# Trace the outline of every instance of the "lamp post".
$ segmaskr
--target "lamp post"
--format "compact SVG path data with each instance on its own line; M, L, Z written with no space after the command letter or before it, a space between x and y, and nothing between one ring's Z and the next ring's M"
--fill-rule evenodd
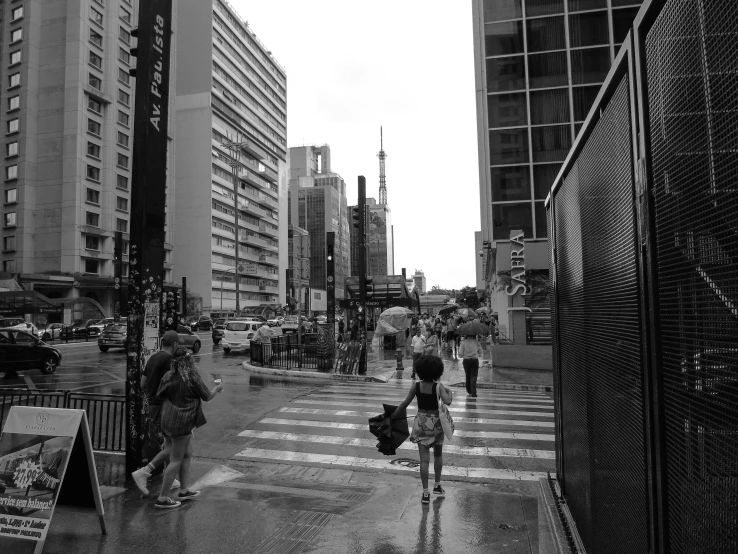
M239 276L237 272L237 268L235 267L225 271L224 274L231 272L229 271L234 271L236 278L237 293L236 294L237 318L238 316L238 286ZM223 274L221 275L220 298L220 307L221 313L223 310L223 287L224 283Z
M230 156L227 162L232 169L234 181L234 202L236 246L235 251L235 267L239 268L239 204L238 200L239 188L239 174L243 171L244 167L240 160L243 147L249 143L243 139L238 132L234 141L229 134L227 143L223 144L228 150ZM237 276L236 281L236 316L240 317L240 280Z

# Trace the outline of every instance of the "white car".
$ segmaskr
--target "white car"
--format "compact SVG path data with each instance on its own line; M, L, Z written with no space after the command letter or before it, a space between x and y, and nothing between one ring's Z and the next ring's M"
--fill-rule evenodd
M222 347L225 354L227 354L233 349L249 349L251 340L263 323L256 320L232 320L227 323L223 332Z
M39 330L34 324L30 323L22 323L9 328L22 330L27 332L33 335L38 338L41 338L43 335L43 331Z

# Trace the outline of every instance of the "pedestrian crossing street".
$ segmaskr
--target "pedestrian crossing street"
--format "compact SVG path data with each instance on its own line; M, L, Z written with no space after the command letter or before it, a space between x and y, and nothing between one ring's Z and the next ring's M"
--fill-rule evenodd
M417 472L418 447L408 440L397 451L397 456L384 456L376 450L377 439L369 432L367 419L383 412L383 403L397 405L405 398L411 382L407 380L387 383L338 383L316 389L271 412L238 434L244 446L234 457L238 459L300 463L329 467L406 472ZM533 481L555 471L553 401L549 395L541 392L480 389L477 398L472 398L461 388L453 388L453 402L450 408L456 429L452 440L445 439L443 474L448 478L471 479L484 481L501 480ZM408 410L410 429L417 410L414 400Z

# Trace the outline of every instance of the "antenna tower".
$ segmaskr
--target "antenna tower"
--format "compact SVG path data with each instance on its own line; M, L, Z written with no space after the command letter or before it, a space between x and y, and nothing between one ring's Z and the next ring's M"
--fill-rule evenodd
M386 183L385 164L385 160L387 156L383 148L383 134L382 127L380 127L380 151L378 155L380 162L380 173L379 177L380 181L379 192L379 203L383 205L387 205L387 194Z

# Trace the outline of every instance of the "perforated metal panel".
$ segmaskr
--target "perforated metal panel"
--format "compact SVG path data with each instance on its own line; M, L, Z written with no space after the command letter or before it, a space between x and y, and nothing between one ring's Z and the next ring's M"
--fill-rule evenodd
M738 114L738 2L725 0L669 0L646 36L646 53L655 219L666 448L668 535L672 553L738 553Z
M630 102L627 76L619 84L563 184L555 194L555 236L557 250L558 350L560 354L561 420L564 493L589 554L648 552L648 524L644 432L643 380L642 376L638 271L635 227Z

